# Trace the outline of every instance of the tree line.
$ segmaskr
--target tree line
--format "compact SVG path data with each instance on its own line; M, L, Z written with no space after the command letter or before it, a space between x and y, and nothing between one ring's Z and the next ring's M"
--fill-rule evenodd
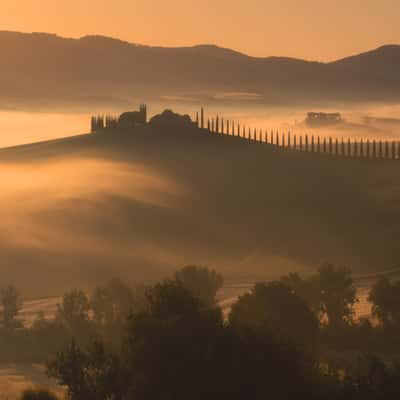
M231 136L262 143L273 145L283 149L300 151L314 153L318 153L358 158L377 159L400 159L400 142L395 140L390 141L386 140L366 139L355 140L333 137L321 137L317 135L307 134L303 135L290 132L269 131L262 129L252 128L234 121L227 120L222 117L210 118L205 122L203 113L205 112L201 110L201 118L196 112L196 124L200 129L204 129L210 133Z
M3 347L0 354L4 356L5 346L24 349L24 343L43 351L30 354L43 362L47 359L47 373L66 389L70 400L131 399L221 399L265 398L290 399L294 398L323 399L388 399L400 396L400 363L384 360L372 354L385 351L393 353L399 351L400 315L398 307L400 296L400 283L381 278L372 287L369 295L375 321L357 320L354 315L357 293L350 269L326 264L310 276L304 277L298 274L289 274L273 282L256 284L251 290L238 298L225 319L217 301L217 292L223 285L223 277L216 272L203 267L187 266L172 277L149 287L140 286L132 288L115 279L95 289L90 296L77 289L65 293L54 318L48 321L40 315L30 328L24 328L17 319L21 303L17 292L11 285L1 291L1 331ZM335 352L343 352L356 348L360 354L347 363L331 356ZM21 397L25 399L45 398L52 395L45 391L29 390Z

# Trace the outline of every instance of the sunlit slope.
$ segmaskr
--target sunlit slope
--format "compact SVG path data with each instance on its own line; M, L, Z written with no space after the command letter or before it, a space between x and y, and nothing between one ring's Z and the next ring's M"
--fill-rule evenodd
M206 133L195 128L181 130L146 126L133 132L117 132L82 136L0 151L0 178L3 190L1 204L3 224L0 240L2 259L2 280L11 280L36 292L56 295L60 289L74 285L87 286L112 276L120 275L132 281L152 280L166 275L178 266L188 263L207 264L222 271L228 279L253 280L272 277L295 268L313 268L326 261L350 266L357 270L377 270L391 267L399 263L398 239L400 231L400 162L337 158L330 156L279 150L269 145Z

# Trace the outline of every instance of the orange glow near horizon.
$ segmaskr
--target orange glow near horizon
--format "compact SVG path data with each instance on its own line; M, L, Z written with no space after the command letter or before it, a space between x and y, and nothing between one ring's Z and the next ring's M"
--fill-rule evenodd
M59 0L2 0L2 12L0 16L0 29L27 32L37 31L57 33L63 36L78 37L88 34L100 34L119 38L135 43L166 46L179 46L210 43L235 49L254 56L287 56L326 61L369 50L384 44L400 43L400 30L397 19L400 12L400 2L396 0L324 0L283 0L279 2L270 0L205 0L196 3L179 0L142 2L129 0Z

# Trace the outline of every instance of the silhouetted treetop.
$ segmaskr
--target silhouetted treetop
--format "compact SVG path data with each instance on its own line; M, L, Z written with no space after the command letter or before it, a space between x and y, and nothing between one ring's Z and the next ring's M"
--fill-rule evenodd
M241 296L237 302L233 305L229 317L230 323L239 330L246 329L262 332L275 337L279 340L283 340L301 347L307 346L310 350L315 344L318 330L318 323L314 315L308 307L305 301L296 294L287 286L279 282L273 282L268 284L259 283L255 285L251 292Z
M184 287L191 292L193 296L201 300L206 306L216 306L216 297L217 291L223 286L223 277L215 271L207 268L193 265L189 265L175 273L175 280Z
M166 110L161 113L155 116L150 119L150 125L155 126L161 126L184 127L191 127L196 125L191 119L189 115L182 115L175 113L171 110Z

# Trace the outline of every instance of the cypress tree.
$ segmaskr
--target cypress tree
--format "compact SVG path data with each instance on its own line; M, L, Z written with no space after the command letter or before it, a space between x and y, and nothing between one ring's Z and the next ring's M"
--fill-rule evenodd
M230 122L231 121L227 120L227 130L226 134L229 135L230 135Z
M332 154L333 152L333 146L332 137L329 137L329 154Z
M205 108L201 107L201 129L204 129L204 109Z
M270 135L270 143L273 144L274 144L273 131L274 130L271 130Z
M339 154L339 143L338 138L336 138L335 143L335 155L338 156Z
M315 144L314 135L312 135L311 138L311 152L314 153L315 151Z
M285 134L283 131L282 136L282 147L285 148Z
M344 139L342 136L341 143L341 156L344 156L345 154L345 146Z
M317 152L320 153L321 151L321 145L320 136L318 136L317 139Z
M288 135L288 147L290 150L291 146L291 133L289 130Z
M293 149L296 150L297 150L297 138L296 134L294 134L293 141Z
M305 151L308 152L309 148L308 134L306 134L305 137Z
M300 135L299 140L299 150L302 151L303 151L303 139L302 135Z
M383 157L383 149L382 142L380 139L378 145L379 155L379 159L382 159Z
M351 157L351 152L352 154L351 149L351 141L349 137L348 140L348 144L347 148L348 146L347 152L347 156L350 157Z
M278 146L280 146L279 137L279 133L277 130L276 135L276 146L280 147Z
M376 141L374 138L372 145L372 158L375 159L376 159L377 155L376 146Z
M324 137L323 144L323 153L326 153L327 151L327 146L326 137Z
M370 158L371 153L370 150L370 141L371 140L367 139L366 146L366 157L369 158Z

